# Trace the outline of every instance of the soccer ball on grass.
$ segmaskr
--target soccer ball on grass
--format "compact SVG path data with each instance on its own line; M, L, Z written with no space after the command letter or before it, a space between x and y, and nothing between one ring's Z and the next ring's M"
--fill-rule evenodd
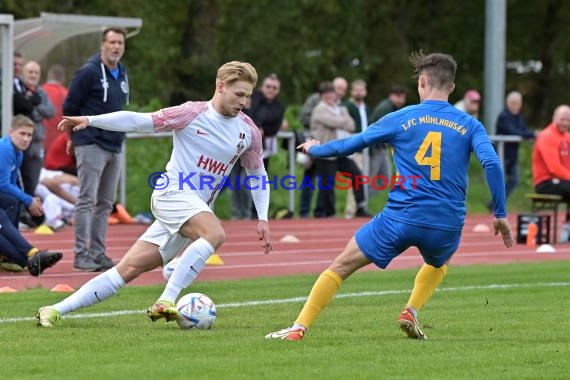
M215 322L217 314L215 305L209 297L200 293L189 293L180 298L176 305L179 315L177 322L180 328L185 329L190 329L195 328L203 330L210 329Z

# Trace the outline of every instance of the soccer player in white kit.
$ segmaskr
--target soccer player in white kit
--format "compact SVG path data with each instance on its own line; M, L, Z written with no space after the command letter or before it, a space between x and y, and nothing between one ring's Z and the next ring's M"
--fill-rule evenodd
M59 323L63 314L98 303L115 294L118 290L143 273L167 263L185 246L182 255L161 296L147 311L147 315L154 321L161 318L171 321L179 317L175 305L179 293L193 281L204 267L207 258L221 246L225 239L225 232L211 208L234 164L240 156L242 164L251 178L252 195L259 217L257 233L266 254L272 249L268 220L269 186L262 185L266 174L262 159L262 139L258 128L242 111L257 81L257 73L249 63L231 61L218 68L214 95L209 102L191 102L150 113L139 113L124 111L94 116L65 117L58 125L59 129L71 128L78 130L89 126L109 130L127 132L131 131L146 132L173 130L173 150L161 182L160 190L156 186L151 199L151 207L156 220L128 251L117 265L84 284L79 290L62 301L53 305L40 308L36 315L38 326L49 327Z

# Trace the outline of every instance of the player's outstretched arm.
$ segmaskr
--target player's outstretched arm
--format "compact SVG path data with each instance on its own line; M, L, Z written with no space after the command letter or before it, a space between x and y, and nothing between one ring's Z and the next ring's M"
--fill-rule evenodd
M494 227L495 231L495 235L501 234L504 244L508 248L513 247L513 240L511 226L506 218L495 218L493 222Z
M120 111L111 113L93 116L80 116L72 117L64 116L63 120L57 125L60 130L71 128L74 132L89 126L111 131L122 132L155 132L154 123L150 113L142 113L127 111Z

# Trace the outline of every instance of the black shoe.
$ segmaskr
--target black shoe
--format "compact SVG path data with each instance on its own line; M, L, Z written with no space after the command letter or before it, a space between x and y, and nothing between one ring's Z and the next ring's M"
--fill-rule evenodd
M113 268L115 265L111 259L107 256L105 254L101 254L99 255L94 257L94 262L99 265L101 271L102 270L107 270Z
M58 261L62 259L63 255L59 252L55 252L39 251L28 259L27 265L29 273L33 276L38 276L46 269L55 265Z
M364 217L369 218L373 216L367 212L364 208L358 208L355 214L356 217Z

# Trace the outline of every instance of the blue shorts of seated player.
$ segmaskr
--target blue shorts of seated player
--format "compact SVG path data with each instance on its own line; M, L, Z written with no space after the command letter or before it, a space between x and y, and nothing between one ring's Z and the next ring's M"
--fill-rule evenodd
M384 213L380 213L359 229L355 234L356 243L364 255L378 267L385 269L391 261L407 249L413 246L418 248L426 263L437 268L443 266L457 250L461 236L461 230L443 230L407 224L387 217Z

